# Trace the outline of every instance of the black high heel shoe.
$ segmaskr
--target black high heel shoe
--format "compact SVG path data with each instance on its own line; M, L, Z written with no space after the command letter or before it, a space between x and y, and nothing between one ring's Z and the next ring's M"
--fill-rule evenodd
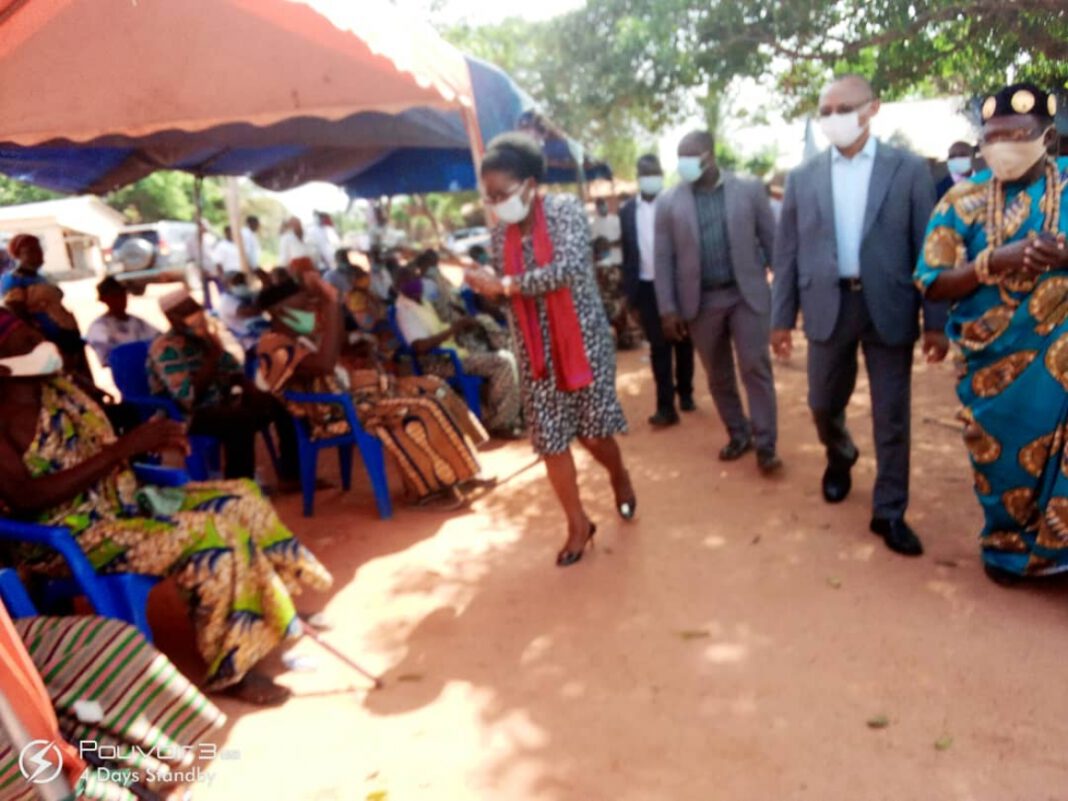
M591 545L593 538L596 533L597 529L595 524L591 523L586 539L580 549L575 551L570 551L565 548L558 553L556 561L556 565L561 568L573 565L582 559L584 553L587 547Z

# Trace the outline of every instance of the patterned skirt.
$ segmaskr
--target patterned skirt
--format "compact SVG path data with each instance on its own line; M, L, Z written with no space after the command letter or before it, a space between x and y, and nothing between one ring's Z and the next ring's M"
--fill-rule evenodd
M192 483L181 488L178 511L163 517L122 516L90 525L78 534L78 542L98 572L126 572L174 578L189 603L199 652L207 664L206 688L216 691L239 682L250 669L285 639L298 636L300 628L292 598L305 586L324 591L331 583L331 575L286 527L253 482L242 480Z
M15 621L15 626L41 676L52 701L64 739L76 746L91 764L79 783L78 798L99 801L135 801L135 792L123 785L130 781L150 788L183 783L175 774L187 771L199 761L214 756L214 746L205 739L226 721L222 713L134 629L121 621L96 617L32 617ZM0 801L31 801L37 797L35 785L28 783L19 771L19 755L0 726Z

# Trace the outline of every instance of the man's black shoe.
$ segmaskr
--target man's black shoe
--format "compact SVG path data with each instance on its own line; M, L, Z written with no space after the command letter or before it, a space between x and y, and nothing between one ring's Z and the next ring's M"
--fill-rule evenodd
M848 497L852 487L851 470L860 456L858 452L849 463L829 464L822 478L822 492L827 503L840 503Z
M774 450L763 449L759 449L757 453L757 461L758 467L761 473L766 476L770 476L780 471L783 467L783 462Z
M649 424L655 428L664 428L676 425L681 421L677 413L673 411L658 411L648 419Z
M753 449L753 441L751 437L747 437L743 439L732 439L727 445L723 447L719 453L719 460L727 462L737 460Z
M690 397L685 397L680 399L679 407L682 412L696 412L697 407L692 396Z
M872 532L882 537L889 549L904 556L919 556L923 554L923 547L921 541L913 531L903 519L872 518L870 528Z

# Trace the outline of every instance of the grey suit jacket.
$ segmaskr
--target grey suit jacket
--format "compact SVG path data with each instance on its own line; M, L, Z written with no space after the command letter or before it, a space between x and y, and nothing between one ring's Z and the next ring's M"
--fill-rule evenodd
M921 301L912 276L923 245L925 232L935 201L935 188L926 162L917 155L878 142L865 213L861 255L861 278L864 297L877 334L886 345L906 345L919 337L918 312ZM772 326L776 329L794 329L799 311L803 312L805 334L811 341L824 342L831 338L838 318L840 299L830 149L802 164L788 176L773 261L774 274ZM946 320L946 304L924 303L924 327L928 330L943 330Z
M694 320L698 315L701 299L701 246L694 192L690 185L682 184L660 195L656 201L655 226L656 294L661 315L678 314L685 320ZM756 312L767 315L770 311L771 296L766 271L774 246L774 219L765 189L759 181L724 171L724 185L728 235L733 271L740 292L746 303Z

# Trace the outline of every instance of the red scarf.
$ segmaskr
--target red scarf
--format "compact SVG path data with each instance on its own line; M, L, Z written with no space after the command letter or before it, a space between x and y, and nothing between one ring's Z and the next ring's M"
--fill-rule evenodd
M566 286L547 293L544 297L548 319L553 361L557 386L561 391L573 392L593 384L593 375L584 346L583 339L570 288ZM512 297L512 305L518 328L522 334L535 381L546 377L547 371L544 346L535 299L517 294ZM534 258L538 268L543 268L553 261L554 254L541 197L534 200L532 231ZM521 232L518 224L511 224L506 231L505 250L505 274L514 278L524 275L525 265Z

